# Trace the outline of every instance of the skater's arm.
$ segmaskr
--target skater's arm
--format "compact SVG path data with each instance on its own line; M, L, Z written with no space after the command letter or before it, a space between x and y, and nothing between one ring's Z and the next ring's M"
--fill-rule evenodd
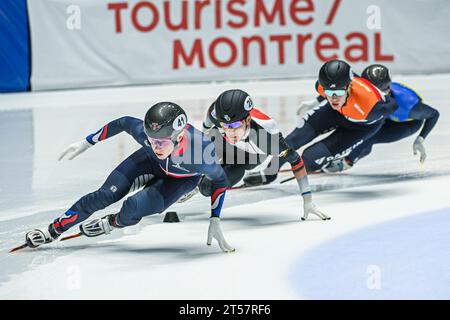
M207 160L204 153L203 159L204 163L201 164L198 169L199 173L203 174L204 176L203 180L207 181L208 187L208 192L202 194L211 196L211 217L220 217L221 208L225 197L225 193L228 186L228 181L225 173L217 158L216 151L212 142L208 141L204 146L203 150L211 149L211 153Z
M435 109L419 101L413 108L410 112L409 116L413 119L420 120L425 120L423 127L420 133L416 138L413 144L413 154L416 155L420 152L420 161L422 164L426 160L427 156L426 150L424 145L425 139L434 127L439 119L439 112Z
M105 140L118 134L122 132L125 132L131 135L136 141L142 145L146 138L143 126L143 121L139 119L128 116L125 116L110 122L94 133L87 136L86 139L91 145L93 145L101 141Z
M409 114L410 118L417 120L425 120L424 124L419 136L425 139L435 126L438 120L440 115L438 111L432 107L423 103L424 102L418 102L413 108Z
M311 190L309 184L307 176L306 168L302 159L300 155L287 144L283 136L280 133L279 140L280 150L281 150L280 154L280 158L284 160L283 162L289 162L292 168L293 173L298 183L301 195L304 196L308 194L311 194Z
M369 122L375 121L378 119L385 118L387 117L397 110L398 106L396 101L395 99L391 97L386 95L386 96L377 102L370 112L366 119Z
M235 250L224 238L220 225L220 215L223 204L228 183L227 178L224 171L217 161L217 163L211 164L203 167L204 178L211 182L211 211L210 224L208 230L207 241L207 245L211 245L213 239L216 239L220 247L223 252L234 252Z
M220 217L221 210L225 196L226 191L228 186L227 178L223 169L218 163L213 165L208 165L204 167L203 172L205 176L211 183L211 217Z
M135 140L142 145L145 145L146 137L143 127L143 121L132 117L122 117L107 124L96 132L87 136L86 138L70 145L63 151L59 158L61 160L66 157L70 160L74 159L76 157L100 141L107 139L123 131L125 131L134 137Z
M313 203L311 190L308 179L306 168L304 164L303 160L299 154L294 150L289 147L282 136L280 134L280 146L281 150L283 150L280 154L280 158L284 158L291 165L292 171L297 182L301 195L303 199L303 215L302 220L306 220L310 214L316 215L318 217L323 220L329 220L330 218L318 209Z

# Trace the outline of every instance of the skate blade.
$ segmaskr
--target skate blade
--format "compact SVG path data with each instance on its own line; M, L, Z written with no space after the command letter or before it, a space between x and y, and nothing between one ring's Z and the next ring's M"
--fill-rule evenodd
M9 253L13 253L20 250L25 248L29 246L25 243L26 244L21 245L10 250Z
M61 241L65 241L75 238L82 236L82 233L81 232L70 236L68 236L64 237L59 240Z

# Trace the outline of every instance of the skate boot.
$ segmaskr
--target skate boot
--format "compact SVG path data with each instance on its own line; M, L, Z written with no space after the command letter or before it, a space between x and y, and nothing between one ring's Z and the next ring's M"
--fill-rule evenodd
M345 159L339 159L334 161L333 161L326 167L322 169L323 172L328 173L336 173L348 170L348 169L352 168L353 164L349 161Z
M27 233L25 237L26 244L31 248L36 248L41 245L44 244L50 243L57 239L60 235L54 228L52 223L51 223L47 229L43 228L44 229L36 229Z
M99 236L104 234L108 234L115 228L121 228L121 226L117 225L116 220L116 214L111 214L101 218L88 221L81 224L79 228L81 233L85 236L90 237L94 237Z

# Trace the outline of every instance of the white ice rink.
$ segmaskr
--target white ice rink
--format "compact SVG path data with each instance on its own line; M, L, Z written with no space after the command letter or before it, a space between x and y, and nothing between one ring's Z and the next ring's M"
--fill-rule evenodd
M162 223L163 214L145 218L138 226L116 231L110 236L53 243L35 250L27 249L9 255L9 249L23 242L26 230L47 225L81 196L98 188L113 168L140 146L124 133L99 144L72 161L57 162L59 154L68 144L80 140L109 121L124 115L143 117L147 108L158 100L173 100L184 106L195 126L199 127L206 109L222 90L239 87L252 94L257 105L276 119L285 134L290 133L297 121L295 114L299 102L314 97L314 80L302 80L136 87L0 95L0 299L32 298L83 299L338 299L413 299L450 299L450 75L397 77L393 79L415 87L423 96L426 102L441 112L440 121L425 142L428 158L423 166L412 153L413 137L388 145L376 145L372 154L346 173L334 175L315 175L310 177L317 205L332 217L331 221L299 221L302 209L295 182L227 192L222 217L222 227L227 239L238 250L232 254L223 254L216 243L210 247L206 246L210 200L198 195L185 204L173 206L183 221L177 224ZM120 202L95 216L118 211ZM280 174L280 180L291 175Z

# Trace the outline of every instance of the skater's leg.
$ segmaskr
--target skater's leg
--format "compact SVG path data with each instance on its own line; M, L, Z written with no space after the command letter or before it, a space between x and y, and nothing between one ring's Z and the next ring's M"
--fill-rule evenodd
M96 211L103 209L123 198L128 192L132 191L141 184L142 186L151 179L151 168L147 165L148 159L144 149L140 149L122 162L108 177L102 186L97 190L82 197L74 204L61 216L54 221L50 228L59 234L82 222L92 215Z
M116 216L116 222L118 226L129 226L137 224L144 216L152 215L157 213L161 213L177 201L180 197L194 189L198 184L200 177L196 175L196 177L177 179L178 178L163 178L157 180L149 186L140 191L134 195L126 199L120 211Z
M396 122L387 120L381 129L371 138L366 141L359 147L352 151L350 155L346 159L352 163L354 163L363 158L371 153L373 145L378 144L395 142L405 138L412 135L420 129L424 121L419 120L415 120L406 122Z
M313 172L324 168L329 165L332 161L346 157L356 148L375 135L381 127L383 123L380 123L365 130L354 130L341 127L336 130L326 138L314 144L306 149L303 154L303 159L308 172Z

